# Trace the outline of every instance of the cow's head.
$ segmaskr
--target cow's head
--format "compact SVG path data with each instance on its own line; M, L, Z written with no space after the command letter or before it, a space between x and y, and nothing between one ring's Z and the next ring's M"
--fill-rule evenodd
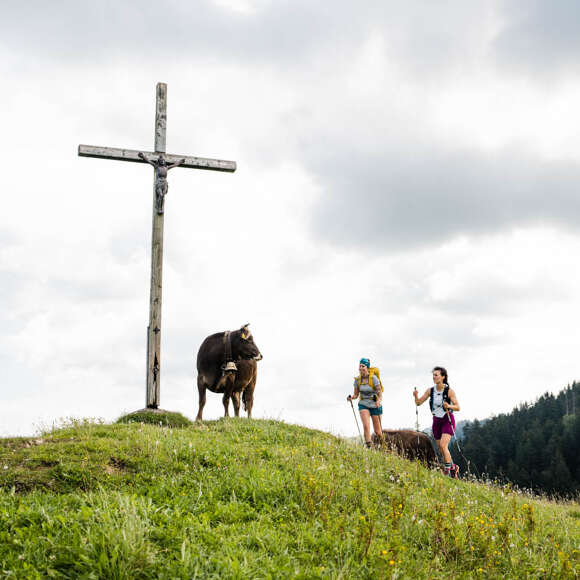
M249 324L246 324L238 330L231 333L231 337L232 353L235 358L246 359L254 359L260 361L263 357L254 341L253 337L249 328Z

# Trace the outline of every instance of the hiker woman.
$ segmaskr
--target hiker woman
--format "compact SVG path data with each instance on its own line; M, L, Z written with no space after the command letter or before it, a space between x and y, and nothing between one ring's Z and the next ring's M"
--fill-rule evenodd
M417 406L429 399L433 419L432 428L433 436L443 457L445 469L445 474L456 478L459 470L459 466L453 463L448 447L452 436L455 430L455 421L453 411L459 411L460 407L454 390L449 387L447 369L437 366L432 370L434 386L426 390L424 394L419 398L416 387L413 392L414 399Z
M354 378L354 395L348 395L347 400L351 401L360 397L358 407L363 425L365 445L370 448L371 444L370 422L372 421L374 431L378 438L382 438L382 433L380 416L382 415L382 388L380 380L376 372L371 373L370 360L367 358L361 358L359 365L359 376ZM368 381L372 376L372 381Z

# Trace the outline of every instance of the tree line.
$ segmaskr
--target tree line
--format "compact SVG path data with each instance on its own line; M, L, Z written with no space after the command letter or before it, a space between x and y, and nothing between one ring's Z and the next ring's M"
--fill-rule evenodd
M564 496L577 496L580 492L580 383L574 382L556 395L547 392L532 403L521 404L510 413L497 415L483 421L476 420L464 423L463 436L460 441L462 456L454 442L452 452L464 473L468 468L465 459L469 460L470 472L513 482L519 487Z

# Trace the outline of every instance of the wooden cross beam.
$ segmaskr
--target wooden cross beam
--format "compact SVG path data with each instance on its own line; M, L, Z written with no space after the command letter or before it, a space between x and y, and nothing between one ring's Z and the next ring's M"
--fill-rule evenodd
M78 155L82 157L88 157L109 159L114 160L129 161L139 163L148 163L139 156L140 151L124 149L83 145L79 145L78 150ZM228 172L234 172L236 169L236 163L232 161L202 158L189 156L166 154L164 156L168 164L177 162L183 159L186 161L179 166L187 168L203 169ZM158 157L159 152L144 152L148 158Z
M146 404L147 408L158 408L160 403L160 381L161 359L160 353L161 333L162 279L163 247L164 207L165 196L168 190L167 171L173 167L179 166L189 168L231 172L236 171L236 162L230 161L166 154L166 128L167 84L158 82L156 89L156 107L154 152L146 152L124 149L79 145L78 156L127 161L139 163L148 163L154 167L153 212L149 322L147 330Z

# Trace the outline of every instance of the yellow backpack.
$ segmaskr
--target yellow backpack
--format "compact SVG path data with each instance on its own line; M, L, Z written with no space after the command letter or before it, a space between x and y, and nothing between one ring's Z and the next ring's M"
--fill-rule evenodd
M384 388L380 376L380 372L378 367L369 367L369 373L368 384L373 388L373 376L376 376L378 378L381 388L381 392L384 392ZM360 375L357 378L357 386L360 392L360 388L362 379Z

